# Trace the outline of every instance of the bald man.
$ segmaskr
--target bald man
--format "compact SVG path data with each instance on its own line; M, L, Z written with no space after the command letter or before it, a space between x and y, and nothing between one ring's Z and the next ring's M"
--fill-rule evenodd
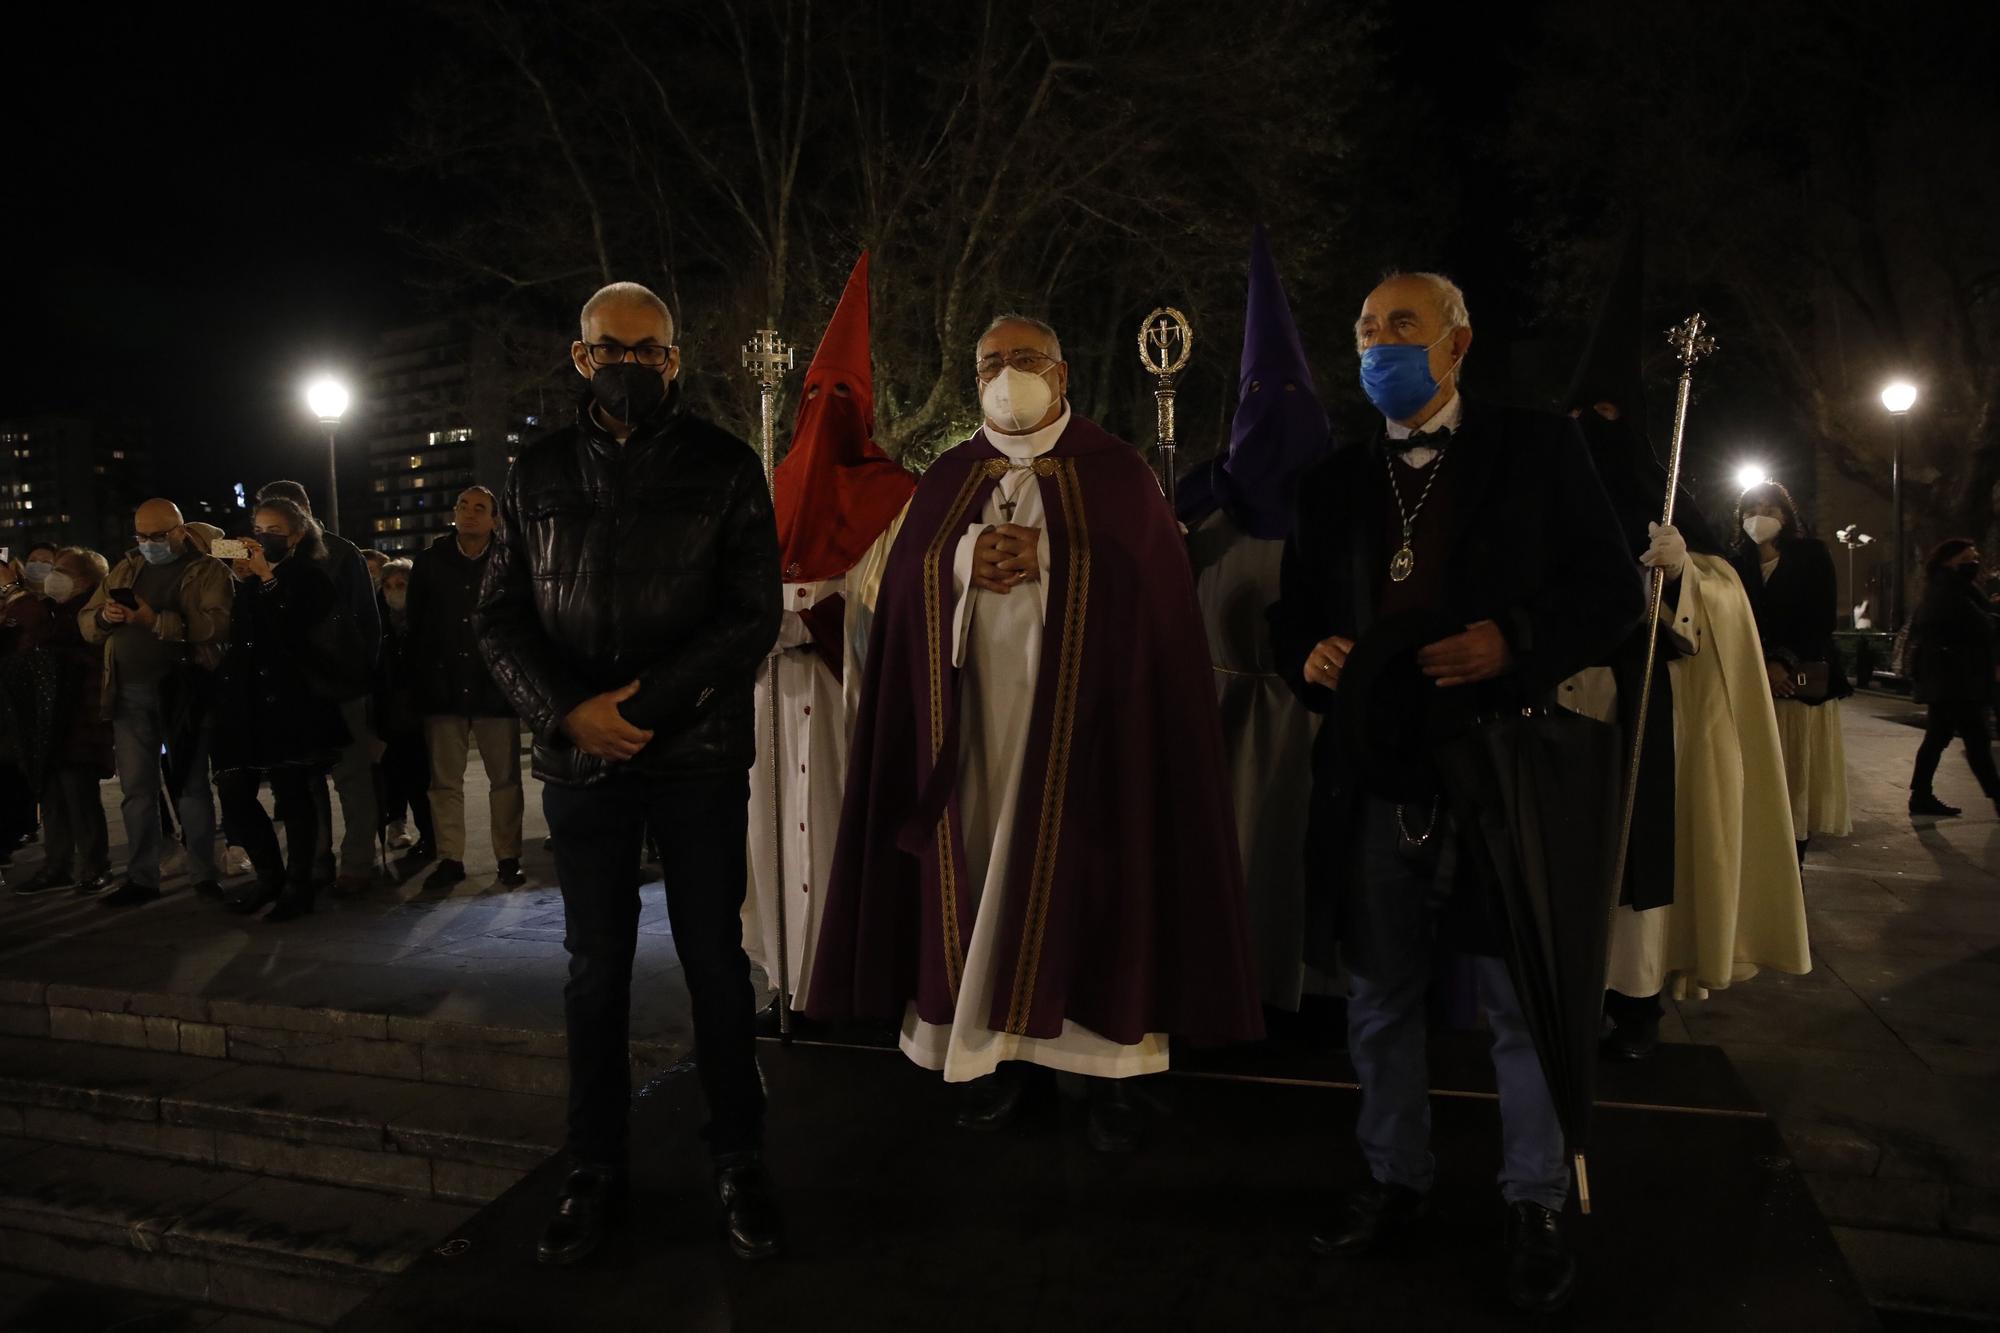
M566 917L570 1175L537 1251L542 1263L575 1264L594 1250L624 1208L630 1090L627 1039L639 902L641 840L649 827L665 855L666 911L691 1002L697 1069L712 1118L703 1135L716 1164L716 1196L731 1248L744 1259L768 1258L780 1250L779 1218L762 1170L763 1092L754 1049L754 997L739 919L747 888L748 773L754 754L752 700L756 672L778 637L781 609L776 528L758 457L744 443L687 410L677 380L680 362L671 315L657 296L637 283L613 283L585 304L571 359L586 388L575 425L530 444L514 464L502 502L503 527L485 571L477 623L487 665L534 736L533 772L541 779Z
M135 548L115 566L77 616L85 641L104 645L106 655L102 707L112 724L128 849L126 880L102 899L107 907L133 907L160 897L161 822L159 808L162 746L175 781L191 885L204 896L222 897L215 853L215 823L208 768L209 685L229 636L233 589L227 566L208 556L192 541L180 511L170 500L155 498L138 507L133 526Z

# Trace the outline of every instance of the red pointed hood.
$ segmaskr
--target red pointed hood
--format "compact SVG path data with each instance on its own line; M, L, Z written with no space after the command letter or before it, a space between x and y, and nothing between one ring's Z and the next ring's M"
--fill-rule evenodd
M776 519L783 577L786 582L813 582L846 574L894 519L915 488L916 480L875 445L869 321L868 256L862 253L805 376L791 447L774 476Z

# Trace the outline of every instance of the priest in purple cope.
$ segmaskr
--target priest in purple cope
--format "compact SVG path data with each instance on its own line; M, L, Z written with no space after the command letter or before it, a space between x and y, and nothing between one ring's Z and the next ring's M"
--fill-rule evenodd
M884 573L863 681L808 1013L819 1020L896 1020L909 1058L969 1086L958 1121L969 1129L998 1130L1015 1117L1029 1064L1085 1079L1090 1145L1107 1153L1136 1149L1144 1127L1121 1079L1165 1070L1170 1036L1217 1043L1258 1038L1262 1027L1210 665L1181 533L1148 466L1133 447L1071 411L1060 341L1046 323L1013 314L995 319L974 349L984 427L925 471Z

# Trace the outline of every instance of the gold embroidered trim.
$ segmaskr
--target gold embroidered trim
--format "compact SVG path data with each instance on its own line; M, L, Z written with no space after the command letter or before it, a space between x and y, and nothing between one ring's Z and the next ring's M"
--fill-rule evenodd
M940 559L949 541L952 545L972 496L986 475L982 469L972 468L925 552L923 567L923 589L927 639L928 686L933 765L939 761L945 733L944 696L943 618L939 582ZM940 906L946 976L951 997L956 1001L964 964L956 908L955 864L948 807L939 819L937 844L939 860Z
M1066 596L1043 802L1030 878L1021 945L1006 1030L1024 1036L1033 1002L1058 850L1080 679L1091 560L1086 516L1073 460L1044 459L1056 478L1068 536Z

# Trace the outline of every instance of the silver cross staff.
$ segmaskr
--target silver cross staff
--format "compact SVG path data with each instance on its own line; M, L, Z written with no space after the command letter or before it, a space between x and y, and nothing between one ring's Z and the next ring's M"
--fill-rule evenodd
M1138 346L1142 361L1155 379L1157 432L1156 445L1160 461L1160 486L1171 512L1175 508L1177 491L1175 465L1175 379L1186 366L1192 351L1193 330L1185 315L1174 307L1161 307L1148 314L1139 327Z
M778 651L775 643L767 659L767 699L768 763L772 817L771 863L777 927L778 1028L781 1040L788 1044L792 1036L788 930L785 907L787 884L782 846L784 823L779 748ZM763 466L767 487L774 493L775 446L774 425L777 392L786 373L794 367L795 349L783 341L773 326L758 330L742 347L742 364L759 386Z

